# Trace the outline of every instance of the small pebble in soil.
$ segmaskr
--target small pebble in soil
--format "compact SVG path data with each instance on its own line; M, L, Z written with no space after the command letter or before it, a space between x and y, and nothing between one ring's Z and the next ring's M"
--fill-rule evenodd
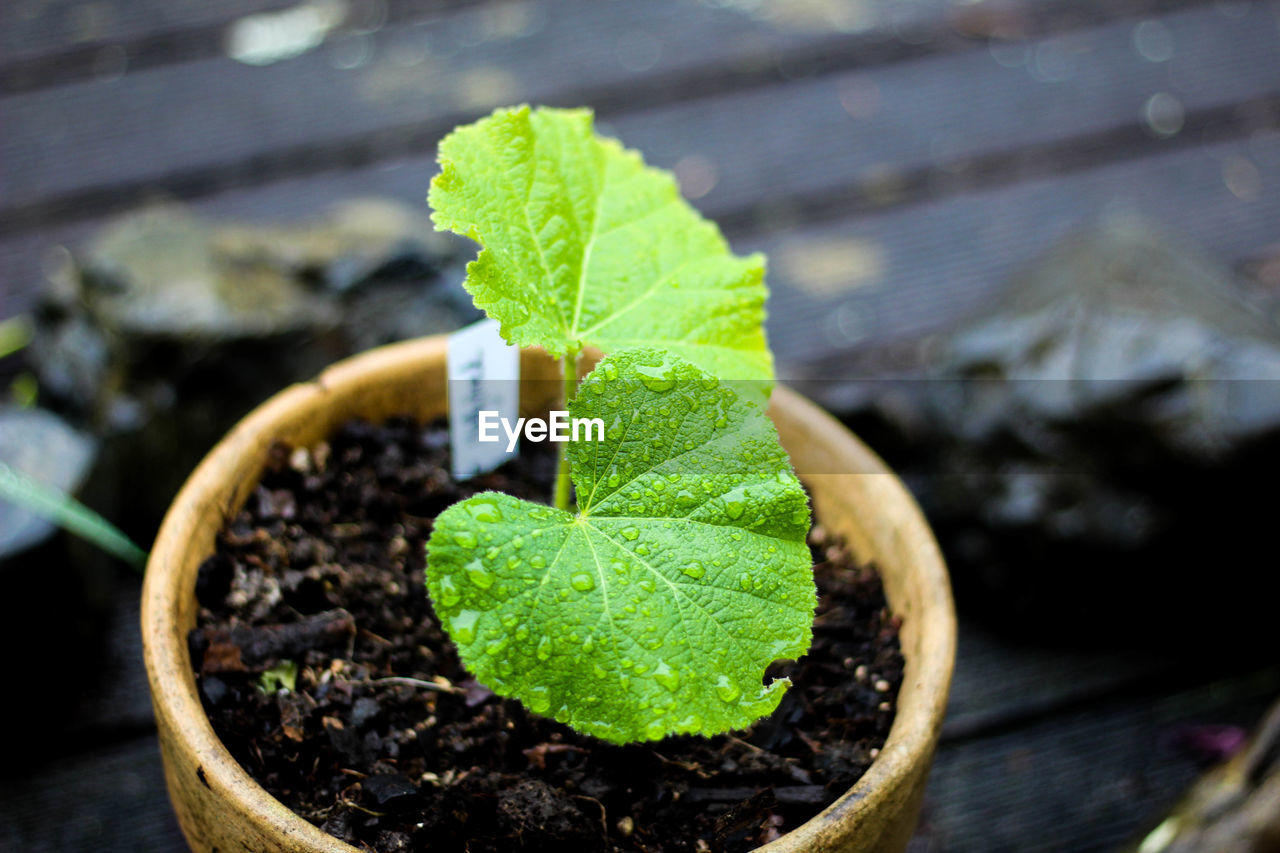
M794 684L774 714L745 731L713 738L673 737L659 742L620 747L590 739L497 696L466 673L435 618L424 587L424 544L436 514L478 490L493 489L545 501L554 475L555 457L536 446L499 470L458 485L448 475L447 432L442 424L421 427L401 418L380 427L354 421L317 448L275 448L256 496L222 530L216 555L204 562L196 591L202 611L189 643L206 711L224 744L259 783L303 818L355 846L385 852L415 849L458 850L740 851L774 840L822 810L865 772L887 738L902 672L895 617L890 617L875 570L853 562L845 546L816 525L809 537L820 594L813 647L802 660L773 665L767 677L789 676ZM258 679L285 658L298 665L296 690L262 691Z

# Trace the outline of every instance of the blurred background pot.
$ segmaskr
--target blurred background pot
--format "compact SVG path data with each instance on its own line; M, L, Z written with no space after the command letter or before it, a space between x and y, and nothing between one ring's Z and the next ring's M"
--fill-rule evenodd
M429 421L446 413L446 337L434 337L383 347L335 365L311 383L295 386L270 399L236 426L203 461L175 498L152 550L143 592L142 627L146 661L169 792L184 834L194 850L318 851L352 853L355 849L302 820L265 792L239 765L219 741L201 707L185 638L197 619L195 584L199 564L213 552L215 537L228 514L241 505L255 487L274 440L304 446L325 439L343 422L357 416L377 421L398 413ZM815 818L766 847L773 851L901 851L911 836L946 705L955 652L955 622L948 577L938 548L922 515L898 479L853 435L802 396L778 387L770 409L784 445L812 495L818 521L845 538L857 557L879 567L891 609L902 618L901 639L906 668L893 729L878 759L853 788ZM529 351L522 356L522 408L526 414L544 412L555 403L560 384L556 364L541 353Z

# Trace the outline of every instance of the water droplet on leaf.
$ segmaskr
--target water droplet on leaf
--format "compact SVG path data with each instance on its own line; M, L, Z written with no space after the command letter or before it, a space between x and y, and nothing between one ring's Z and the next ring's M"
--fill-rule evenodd
M445 607L451 607L459 603L461 599L461 595L452 577L447 574L440 579L440 591L441 605Z
M744 513L746 508L747 496L745 488L739 487L724 494L723 499L725 503L725 512L728 517L732 519L740 518Z
M477 620L481 615L480 611L462 610L452 619L449 632L457 643L468 644L474 641L476 634L475 629Z
M481 560L474 560L466 566L464 570L467 577L470 582L481 589L489 589L493 585L495 578L492 572L484 566Z
M494 523L502 521L503 517L496 502L487 500L473 500L464 504L473 519L483 523Z
M725 675L719 675L715 689L718 697L723 701L727 703L735 702L741 695L740 689Z
M530 710L537 714L544 714L550 707L550 699L548 687L532 687L527 702L527 704Z
M650 391L656 393L664 393L672 389L676 385L675 380L665 375L646 375L643 370L638 368L641 375L641 383Z
M678 674L670 668L666 662L659 662L655 668L653 674L654 679L663 687L668 690L674 692L679 688L680 680Z

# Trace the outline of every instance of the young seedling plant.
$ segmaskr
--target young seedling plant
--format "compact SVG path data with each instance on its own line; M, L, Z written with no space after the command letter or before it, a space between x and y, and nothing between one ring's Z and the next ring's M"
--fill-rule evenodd
M806 536L811 522L807 498L765 412L773 361L764 337L764 258L733 256L719 231L682 199L672 175L645 165L639 154L595 134L589 110L505 108L448 136L439 145L441 172L432 182L429 198L436 226L467 236L484 247L467 269L466 287L511 345L538 345L563 361L565 402L571 418L601 418L606 426L603 440L562 443L552 506L485 491L450 507L437 518L428 545L427 586L436 611L468 670L494 692L614 744L658 739L674 733L710 735L747 726L775 709L790 680L763 681L773 661L796 658L808 651L816 596ZM608 354L579 385L578 362L585 346Z

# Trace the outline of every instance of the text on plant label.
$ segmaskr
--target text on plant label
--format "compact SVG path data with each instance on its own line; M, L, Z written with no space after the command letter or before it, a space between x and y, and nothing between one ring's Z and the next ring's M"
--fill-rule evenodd
M497 410L481 410L478 416L478 441L487 443L500 441L500 436L497 431L500 426L507 438L507 453L513 451L522 431L527 440L535 442L550 441L561 442L585 440L590 441L603 441L605 428L603 418L570 418L566 410L551 410L549 419L519 417L513 426L508 418L501 417ZM580 430L583 436L580 440Z

